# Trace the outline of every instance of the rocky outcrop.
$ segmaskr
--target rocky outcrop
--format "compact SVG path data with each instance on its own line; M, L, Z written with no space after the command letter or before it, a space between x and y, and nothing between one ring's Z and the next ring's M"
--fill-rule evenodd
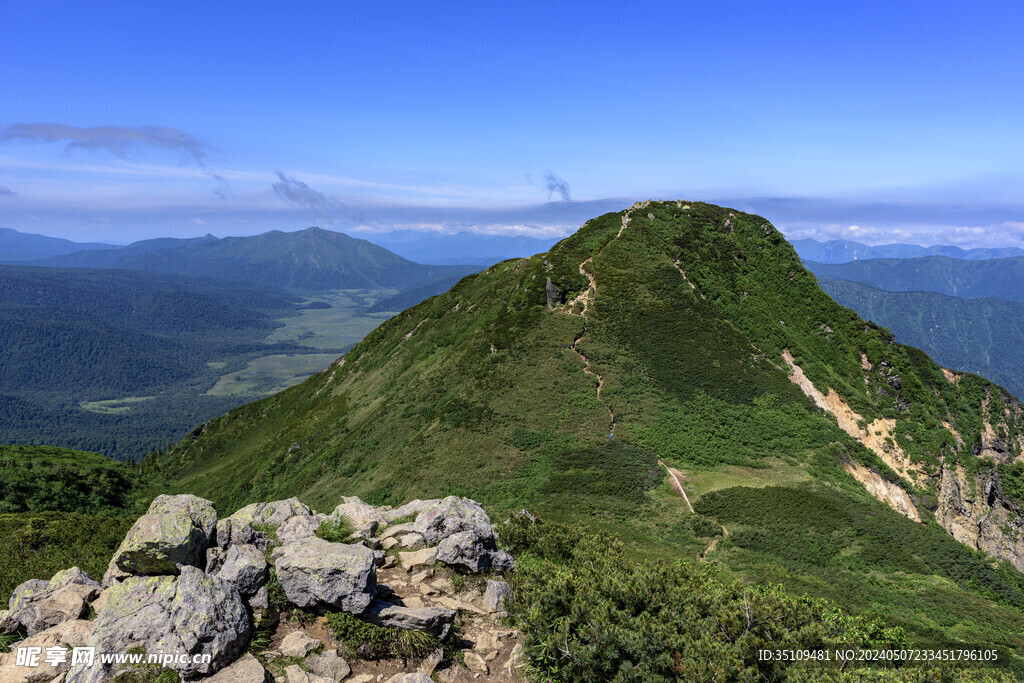
M425 632L443 640L448 637L457 615L489 619L507 592L507 585L493 580L485 597L481 588L435 575L439 562L462 571L511 568L511 557L496 548L494 529L479 503L459 497L414 502L395 508L373 507L356 498L346 498L330 517L313 511L295 499L251 505L218 522L213 504L191 495L159 496L126 535L108 568L103 586L76 567L56 573L49 581L34 579L17 586L0 618L0 633L28 633L23 645L41 644L45 647L93 647L97 653L179 654L167 665L188 681L209 676L218 683L265 683L270 673L251 655L240 658L259 619L268 614L270 589L280 590L292 606L316 612L347 611L374 625ZM333 650L317 655L324 642L300 631L283 638L278 656L306 659L304 666L274 669L279 681L294 679L295 683L335 683L349 676L353 668ZM29 680L49 683L60 676L64 683L105 683L131 668L133 676L153 673L129 664L62 665L28 669L6 676L7 655L0 656L0 683ZM315 536L321 522L343 516L360 530L357 543L330 542ZM379 548L384 542L418 550L387 556ZM401 597L389 586L378 587L378 567L402 593ZM444 650L439 648L428 667L432 672L441 662ZM269 552L278 582L270 586ZM99 615L89 622L80 618L92 613ZM419 568L410 578L406 569ZM423 676L423 671L400 676Z
M1008 505L997 478L990 472L979 472L972 478L962 466L944 466L940 470L938 488L938 504L935 511L936 520L958 541L998 558L1008 560L1019 570L1024 571L1024 540L1019 532L1020 524L1020 513L1014 506Z
M131 528L111 561L111 567L132 575L162 575L177 574L181 566L204 567L207 549L213 534L217 519L213 504L196 496L186 495L169 496L161 495L154 500L147 512Z

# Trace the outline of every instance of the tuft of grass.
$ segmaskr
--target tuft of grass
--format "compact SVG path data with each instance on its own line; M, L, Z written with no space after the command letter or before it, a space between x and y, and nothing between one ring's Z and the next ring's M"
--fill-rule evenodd
M343 516L337 519L328 519L323 521L318 528L316 532L317 537L330 542L339 543L347 543L351 542L355 529L351 521L347 518Z
M335 612L327 615L327 624L334 636L349 655L371 660L396 657L422 659L443 645L441 640L432 634L380 626L363 621L348 612Z
M16 634L0 634L0 653L10 653L12 645L22 640L23 636Z

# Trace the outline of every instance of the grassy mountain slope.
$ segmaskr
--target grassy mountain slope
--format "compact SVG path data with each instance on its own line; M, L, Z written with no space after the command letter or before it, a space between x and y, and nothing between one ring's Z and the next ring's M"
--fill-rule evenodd
M1020 302L1024 301L1024 257L977 260L966 260L937 255L922 258L904 259L876 259L831 265L807 261L804 265L817 276L826 279L837 279L864 283L890 291L928 291L967 299L991 297Z
M838 302L854 310L862 317L889 328L898 340L922 349L943 366L981 375L1005 387L1017 397L1024 396L1024 359L1019 351L1024 345L1024 303L1012 302L994 298L967 300L929 292L890 292L863 284L840 280L822 280L821 287Z
M545 254L501 263L390 319L326 371L284 392L238 409L201 426L169 452L146 459L142 468L165 490L197 492L228 510L252 501L297 494L316 508L333 507L341 495L359 495L377 504L452 493L474 496L498 515L525 506L555 520L577 520L618 533L651 554L693 558L709 553L736 575L782 580L795 589L835 599L855 610L889 613L921 642L957 642L970 636L1018 649L1024 620L1021 574L1009 565L1022 563L1020 506L1020 403L978 376L948 376L920 351L896 344L890 334L830 300L779 233L762 218L704 204L645 203L592 220ZM843 512L863 533L841 533L835 524L805 525L807 513L791 500L819 500ZM697 513L672 493L658 460L686 471ZM957 633L942 630L951 609L966 625ZM795 539L819 552L796 555L786 549ZM751 505L765 511L759 520L737 512ZM984 561L974 548L981 548L1004 563Z
M148 271L200 277L211 277L284 287L293 291L308 292L335 289L402 289L420 284L455 271L449 266L427 266L411 262L369 242L318 228L294 232L273 231L251 237L201 238L194 240L175 240L167 245L151 240L131 245L113 254L97 253L51 259L39 265L62 266L74 265Z

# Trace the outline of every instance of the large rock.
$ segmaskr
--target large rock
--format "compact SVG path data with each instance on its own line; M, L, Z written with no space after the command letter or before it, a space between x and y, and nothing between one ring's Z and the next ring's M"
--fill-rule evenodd
M350 522L358 535L366 537L374 535L378 527L387 523L383 514L379 509L364 502L359 498L354 496L350 497L345 496L342 503L336 507L330 516L332 520L340 521L343 517Z
M245 653L240 659L208 678L204 679L204 683L266 683L272 679L268 673L252 653Z
M46 663L47 648L66 648L85 647L94 622L75 620L55 626L29 637L15 645L12 652L0 654L0 683L48 683L65 674L70 669L70 656L66 662ZM31 648L40 647L38 666L17 666L16 648Z
M277 549L275 566L277 577L289 601L300 607L319 608L330 607L357 614L363 612L371 602L377 590L373 550L361 545L348 545L328 542L313 536L304 543L290 545Z
M154 500L146 514L139 518L129 531L111 562L111 566L133 575L159 575L178 574L180 566L204 567L207 548L212 537L217 520L215 508L211 502L192 495L184 494L172 496L161 495Z
M184 662L174 662L167 665L187 679L214 673L235 660L247 644L250 634L250 622L240 595L232 583L207 575L192 566L182 566L179 576L144 576L132 577L109 589L107 604L97 620L88 644L99 652L123 653L136 646L148 653L175 653L191 655L211 655L210 663ZM95 683L108 680L116 674L115 665L102 665L97 661L94 666L76 666L68 673L67 683Z
M216 576L234 584L243 596L254 596L266 582L269 575L269 568L264 555L254 545L231 545L225 554L220 568Z
M493 529L488 516L479 504L469 499L450 496L420 512L415 521L415 531L423 536L427 545L433 545L455 534L468 532L480 539L487 549L495 549Z
M454 534L443 539L437 547L437 560L451 566L461 566L472 572L484 571L490 567L490 552L482 540L471 531L465 531Z
M56 573L49 581L31 580L19 585L15 590L10 601L10 619L16 620L29 635L46 630L63 622L84 617L88 610L88 603L101 593L101 585L78 568L73 568Z
M257 503L251 504L237 511L226 519L232 520L232 525L236 522L253 527L260 525L266 525L276 529L289 519L296 516L309 516L313 514L311 509L296 498L266 503Z
M447 634L456 616L455 610L438 607L426 607L418 608L399 605L379 600L375 600L362 616L366 620L382 626L406 630L425 631L443 639Z

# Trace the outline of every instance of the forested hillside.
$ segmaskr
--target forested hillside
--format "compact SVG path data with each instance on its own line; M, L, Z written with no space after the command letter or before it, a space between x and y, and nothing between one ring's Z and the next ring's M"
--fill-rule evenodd
M899 341L922 349L944 367L978 374L1005 387L1017 397L1024 396L1024 355L1020 352L1024 345L1024 304L995 298L963 299L930 292L890 292L864 284L840 280L821 280L821 287L839 303L857 311L858 315L890 329Z
M939 256L905 259L875 259L831 265L806 261L805 267L820 278L854 281L891 291L925 291L969 299L991 297L1020 302L1024 300L1024 257L1003 258L972 261Z

